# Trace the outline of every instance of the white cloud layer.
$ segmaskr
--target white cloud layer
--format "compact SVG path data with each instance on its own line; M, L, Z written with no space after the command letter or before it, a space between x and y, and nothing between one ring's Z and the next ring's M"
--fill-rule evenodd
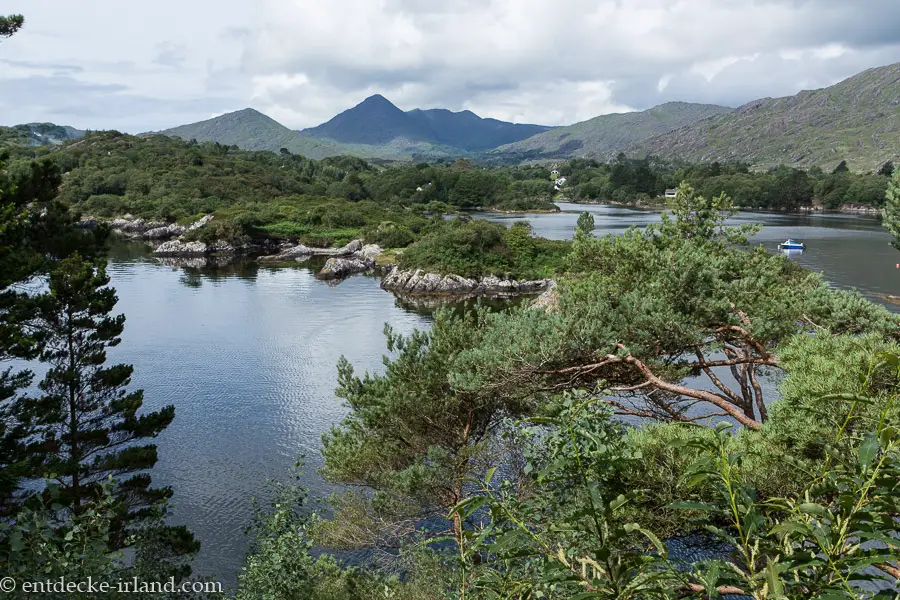
M491 0L193 0L121 1L9 0L1 10L26 14L26 26L18 35L0 43L0 123L50 121L85 128L114 128L131 132L162 129L250 105L295 129L315 125L377 92L404 109L443 107L518 122L567 124L609 112L647 108L673 99L735 106L759 97L795 94L798 90L827 86L864 69L900 61L900 15L895 0Z

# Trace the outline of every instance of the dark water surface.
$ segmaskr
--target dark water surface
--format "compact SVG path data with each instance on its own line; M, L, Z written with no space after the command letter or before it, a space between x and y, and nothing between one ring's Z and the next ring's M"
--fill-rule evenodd
M165 266L148 257L135 245L113 247L109 271L120 300L117 309L127 315L122 344L111 352L111 359L135 364L134 387L144 389L147 410L174 403L177 418L158 440L160 461L153 471L154 483L174 486L174 522L188 524L203 544L194 568L202 574L212 573L229 585L234 582L248 544L243 532L252 514L250 498L262 494L267 477L284 477L300 455L306 455L305 484L318 497L331 491L315 471L322 465L318 451L321 435L347 412L335 395L337 359L343 354L359 369L379 370L385 349L383 328L386 321L403 333L427 326L427 317L399 308L393 296L381 290L378 278L358 276L332 287L313 278L314 271L307 267L263 268L250 264L214 269L187 269Z
M429 318L380 289L378 277L355 276L335 286L315 280L312 266L261 268L251 263L217 268L187 268L162 265L137 244L116 244L110 257L110 274L120 299L117 310L128 315L122 344L111 353L111 359L135 364L134 386L145 390L145 406L151 410L170 403L176 406L176 420L158 439L160 462L153 472L156 484L174 486L174 521L188 524L204 544L195 566L201 574L213 573L226 584L234 583L248 544L242 532L252 516L250 498L261 494L268 477L285 477L299 456L306 455L305 484L316 497L333 491L318 475L320 435L347 412L335 394L337 359L344 354L358 369L381 370L385 350L382 330L386 321L403 333L428 326ZM807 267L825 272L828 279L840 287L856 287L865 293L900 293L900 254L888 246L889 237L875 219L849 216L745 214L735 220L765 223L766 228L757 239L771 249L788 237L805 241L809 250L794 258ZM528 218L538 235L558 239L571 237L580 210L592 211L600 234L658 221L658 213L609 207L563 205L564 213L521 216L489 215L489 219L507 222Z

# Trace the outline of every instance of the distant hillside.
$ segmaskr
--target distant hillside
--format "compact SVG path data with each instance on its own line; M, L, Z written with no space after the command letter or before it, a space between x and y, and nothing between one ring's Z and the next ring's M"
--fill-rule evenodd
M243 149L280 151L281 147L310 158L319 158L351 153L347 148L335 143L306 136L284 126L267 116L251 108L222 115L208 120L164 130L159 133L180 138L185 140L210 141L228 145L235 145Z
M729 108L713 105L671 102L640 112L607 114L568 126L554 129L518 142L501 146L495 152L506 154L526 154L534 158L563 158L577 156L603 157L617 153L635 144L657 135L683 127L709 117L730 112Z
M508 123L494 119L484 119L470 111L454 112L444 109L402 111L381 95L373 95L356 106L341 113L322 125L303 130L303 134L347 144L358 144L372 146L384 146L397 145L398 140L411 149L418 147L422 150L436 149L448 153L463 153L490 149L502 144L520 140L548 130L547 126Z
M23 146L46 146L62 144L66 141L83 137L85 132L69 126L63 126L50 123L30 123L8 127L0 127L0 146L18 145Z
M633 145L629 153L636 155L652 154L689 160L738 160L761 166L784 164L806 167L815 165L827 169L833 168L845 159L852 170L874 170L887 161L900 159L900 62L892 65L868 70L828 88L812 91L804 91L794 96L753 101L736 110Z

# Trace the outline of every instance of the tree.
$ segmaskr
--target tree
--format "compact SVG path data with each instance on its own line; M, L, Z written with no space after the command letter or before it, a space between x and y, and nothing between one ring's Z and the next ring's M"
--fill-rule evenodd
M98 496L100 488L109 477L132 476L115 484L113 492L117 504L118 518L110 534L114 548L124 546L129 533L154 514L155 507L171 497L171 488L150 488L151 478L147 472L157 461L156 446L141 441L155 437L170 424L174 416L174 406L168 406L156 412L138 414L142 404L142 391L126 391L133 369L130 365L105 366L107 348L118 345L124 326L124 315L110 316L117 300L102 262L95 264L76 254L59 262L49 275L49 294L40 298L36 325L43 333L40 360L50 367L39 386L44 396L27 402L25 412L34 439L30 440L29 451L35 476L51 475L59 486L59 502L77 516L88 509ZM164 535L176 556L195 552L198 544L184 527L172 527Z
M845 173L849 172L849 168L847 164L846 160L842 160L832 172L832 174L836 174Z
M422 519L446 516L448 510L464 497L463 480L490 461L494 436L501 424L503 411L513 414L520 411L524 403L508 403L498 397L492 399L457 389L448 378L456 355L477 343L486 311L481 308L456 318L448 311L437 312L431 333L417 331L405 338L386 328L388 350L396 354L395 360L385 360L385 375L355 376L351 365L343 358L339 365L339 395L347 400L352 412L323 439L324 474L329 480L374 489L374 495L351 495L341 498L334 522L323 526L322 533L330 545L357 547L375 544L391 544L417 530ZM451 527L458 540L462 534L463 523L457 519Z
M588 212L583 212L579 217L577 221L575 234L576 238L585 237L591 237L595 227L594 217Z
M469 392L511 398L534 397L576 388L607 388L614 394L603 397L620 414L667 421L693 422L726 415L750 429L760 429L768 416L761 378L765 373L779 369L778 347L788 337L816 330L843 333L877 332L897 336L898 320L887 311L851 294L830 289L819 277L760 247L748 251L731 245L748 234L748 230L724 227L726 200L692 199L688 189L681 189L674 209L675 219L666 218L661 225L573 245L569 268L576 277L560 280L558 309L549 312L523 307L489 316L479 343L454 361L459 374L453 378Z
M896 169L887 190L885 204L883 211L883 223L885 227L895 238L892 245L900 251L900 169Z
M888 177L892 177L894 172L895 168L893 161L888 161L878 170L878 174Z
M0 16L0 38L8 38L15 34L24 24L24 19L22 15L15 14L7 16Z

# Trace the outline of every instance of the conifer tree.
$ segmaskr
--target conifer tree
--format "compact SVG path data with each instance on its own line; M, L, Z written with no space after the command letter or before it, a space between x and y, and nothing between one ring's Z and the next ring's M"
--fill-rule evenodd
M50 367L39 387L44 395L28 402L24 420L30 422L35 440L29 447L35 477L51 475L59 485L59 503L80 515L98 496L102 485L111 477L118 479L112 490L118 508L118 520L111 535L115 546L123 546L129 533L142 526L142 522L158 514L158 507L171 496L171 488L150 488L151 476L145 472L157 462L156 445L141 443L160 434L174 418L174 406L167 406L155 412L139 414L143 401L142 391L128 391L133 366L122 364L106 366L107 348L118 345L124 326L124 315L111 316L117 300L102 262L87 261L76 253L58 263L49 278L49 293L39 299L37 325L43 335L40 359ZM174 527L171 539L186 552L194 551L196 546L187 530Z

